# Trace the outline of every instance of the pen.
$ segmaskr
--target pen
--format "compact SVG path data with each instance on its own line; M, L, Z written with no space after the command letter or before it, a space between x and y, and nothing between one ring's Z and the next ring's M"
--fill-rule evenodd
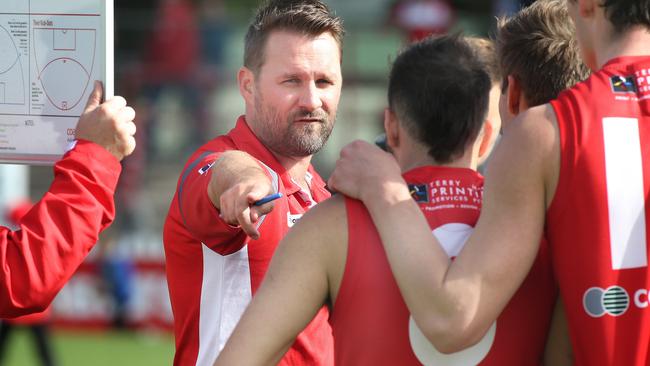
M275 200L282 197L282 193L273 193L275 194L268 195L258 200L253 203L254 206L260 206L267 203Z

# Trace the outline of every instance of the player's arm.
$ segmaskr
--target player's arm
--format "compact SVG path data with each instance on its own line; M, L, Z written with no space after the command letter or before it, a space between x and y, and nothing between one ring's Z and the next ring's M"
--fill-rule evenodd
M113 197L121 169L119 161L133 151L135 144L133 137L135 126L132 121L135 113L122 97L115 97L101 104L102 86L97 81L76 128L77 143L75 147L64 155L54 166L54 180L46 193L19 222L20 230L12 231L5 227L0 228L0 318L8 318L44 310L82 262L92 247L97 242L99 233L113 222L115 210Z
M209 198L214 206L220 211L222 219L227 223L233 225L239 225L246 234L255 239L259 238L259 233L255 225L259 217L271 211L273 204L271 203L254 208L253 203L267 195L275 192L268 174L253 157L242 151L233 150L224 152L215 162L211 170L211 176L207 191Z
M345 174L333 175L330 185L335 189L362 199L368 208L381 236L391 267L406 303L417 324L431 342L442 352L454 352L472 345L480 339L495 320L528 273L537 252L543 227L546 201L546 172L550 169L549 164L558 164L559 154L551 108L543 107L529 110L507 129L490 165L486 182L483 210L474 232L457 258L452 263L431 232L423 215L395 171L395 164L369 146L342 153L343 166L348 160L350 166L341 168ZM356 159L366 160L360 165L353 164ZM363 158L364 155L376 154L373 158Z
M564 308L561 298L558 297L555 307L544 355L544 365L553 366L568 366L573 365L573 354L568 329L568 325Z
M322 202L307 213L289 232L277 249L264 280L214 365L276 365L297 336L313 318L328 299L331 267L337 256L332 248L340 247L347 240L346 229L346 219L343 201L338 199Z

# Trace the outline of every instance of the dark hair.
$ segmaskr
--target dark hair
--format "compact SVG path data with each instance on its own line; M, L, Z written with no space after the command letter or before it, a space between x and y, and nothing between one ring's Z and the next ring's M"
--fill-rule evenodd
M345 33L341 19L332 14L326 4L318 0L268 0L259 7L253 20L249 27L245 38L244 65L257 75L264 62L264 53L266 42L271 32L278 30L284 30L312 36L317 36L325 32L329 32L339 45L339 50L342 50L342 40Z
M511 17L498 19L496 39L498 56L504 76L512 75L518 80L528 103L531 107L544 104L557 97L560 92L589 77L589 70L582 61L575 36L575 27L568 14L566 0L538 0ZM507 87L507 79L505 79L503 88Z
M486 38L472 37L465 37L478 57L484 64L493 85L502 81L503 77L496 51L495 43L491 40Z
M394 62L390 74L388 93L389 106L410 135L427 146L431 157L438 163L445 164L463 155L467 145L475 140L480 131L487 112L491 83L483 64L476 56L470 45L461 35L447 35L438 37L428 38L413 44L400 53Z
M616 32L623 32L633 26L642 26L649 30L650 30L650 0L604 0L601 6L605 9L605 13L608 19L613 25Z

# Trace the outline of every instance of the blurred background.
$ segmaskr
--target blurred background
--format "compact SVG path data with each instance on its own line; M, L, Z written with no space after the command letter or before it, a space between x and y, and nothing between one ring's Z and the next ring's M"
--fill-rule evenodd
M2 322L0 329L0 366L57 365L166 365L172 363L174 349L171 312L165 279L161 229L180 171L190 153L210 139L231 129L244 108L236 83L236 73L242 62L244 33L259 0L115 0L115 74L116 94L124 96L137 111L137 147L133 155L123 162L123 172L116 195L117 221L102 236L98 245L46 313L23 319ZM517 11L526 1L515 0L326 0L331 8L344 19L347 34L344 43L343 69L344 83L336 127L326 147L313 159L317 169L326 180L342 146L355 139L373 140L381 132L387 74L391 61L403 44L431 33L461 30L467 34L489 36L497 16ZM0 165L0 217L8 227L46 191L52 178L52 168Z

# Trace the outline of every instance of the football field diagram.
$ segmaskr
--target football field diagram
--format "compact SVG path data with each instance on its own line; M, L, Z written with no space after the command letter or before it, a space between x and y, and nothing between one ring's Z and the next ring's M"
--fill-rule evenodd
M37 79L40 84L47 99L52 106L61 111L71 110L79 105L89 86L94 67L96 44L96 30L92 29L66 28L33 28L34 43L34 56Z
M0 104L13 105L24 105L26 97L25 94L25 87L23 58L10 33L4 26L0 25Z
M68 144L75 138L75 127L93 87L93 80L103 81L105 96L113 96L113 0L0 0L0 162L44 163L50 164L58 160Z

